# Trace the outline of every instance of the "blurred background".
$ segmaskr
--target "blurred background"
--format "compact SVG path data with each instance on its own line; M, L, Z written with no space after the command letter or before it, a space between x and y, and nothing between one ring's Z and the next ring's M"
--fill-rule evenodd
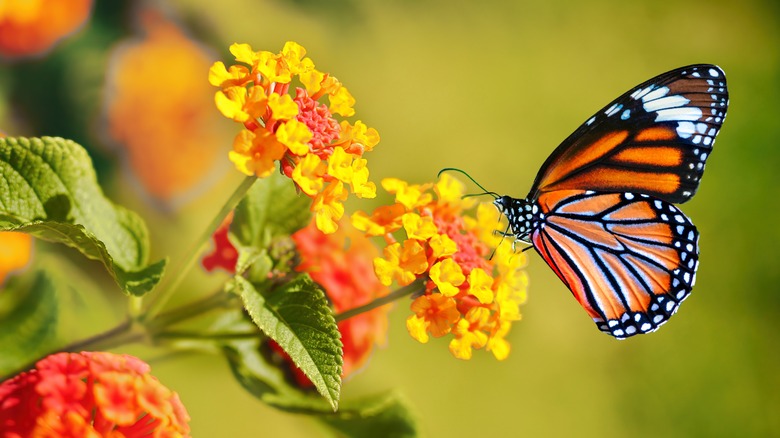
M692 63L716 63L726 71L731 95L729 113L697 197L682 207L701 231L701 260L696 287L675 318L658 332L619 342L599 332L538 254L529 253L529 297L522 321L513 326L510 357L501 363L482 350L469 362L452 358L443 339L420 345L406 334L407 302L399 303L391 314L386 346L375 353L365 370L344 384L343 399L397 388L414 408L425 436L452 436L780 436L780 202L780 5L770 0L672 2L600 0L586 2L470 1L247 0L138 2L97 0L79 29L34 56L9 51L0 68L0 129L9 135L50 135L71 138L88 148L109 198L138 211L147 221L153 238L153 258L181 256L242 178L229 165L226 154L237 128L217 114L206 70L215 60L233 61L226 49L232 42L247 42L256 50L279 51L287 39L302 43L320 70L335 74L357 98L357 117L378 130L383 140L368 157L373 182L392 176L419 183L433 181L440 167L461 167L491 191L523 198L547 154L594 112L631 87L661 72ZM193 436L317 436L325 432L314 421L270 409L240 389L221 357L195 355L151 362L156 377L180 394L190 413ZM219 275L198 274L189 284L224 281ZM110 327L110 315L94 323ZM389 200L381 196L364 210Z

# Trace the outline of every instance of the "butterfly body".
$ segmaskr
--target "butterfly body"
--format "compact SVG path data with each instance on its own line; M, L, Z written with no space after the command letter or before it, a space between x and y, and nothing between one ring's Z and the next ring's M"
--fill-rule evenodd
M619 339L654 331L672 316L693 287L698 266L698 231L688 218L672 203L684 203L696 193L708 158L726 114L728 97L724 72L714 65L699 64L685 67L662 74L631 89L590 118L558 147L543 164L526 199L498 196L493 204L507 217L512 235L516 240L531 244L568 288L601 330Z

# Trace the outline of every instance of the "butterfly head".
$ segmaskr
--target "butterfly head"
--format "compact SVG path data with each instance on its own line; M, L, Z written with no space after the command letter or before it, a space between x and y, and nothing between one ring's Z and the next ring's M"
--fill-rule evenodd
M511 234L518 240L530 243L530 234L533 226L540 218L540 214L538 206L535 202L524 199L519 199L508 196L500 196L493 202L497 209L507 217L511 230Z

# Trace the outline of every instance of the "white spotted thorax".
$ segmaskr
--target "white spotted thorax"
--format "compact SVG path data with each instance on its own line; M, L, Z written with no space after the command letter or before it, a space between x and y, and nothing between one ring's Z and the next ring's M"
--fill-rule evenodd
M543 221L544 217L537 203L526 199L518 199L507 196L503 196L496 199L494 203L498 210L506 216L509 223L511 234L517 241L521 241L530 244L531 242L530 235L533 229Z

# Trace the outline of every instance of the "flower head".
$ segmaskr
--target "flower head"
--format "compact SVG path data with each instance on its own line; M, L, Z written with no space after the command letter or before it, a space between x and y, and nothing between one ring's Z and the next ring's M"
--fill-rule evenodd
M189 417L177 394L164 386L151 375L147 364L131 356L99 352L60 353L49 356L38 362L35 369L21 374L0 384L0 427L7 436L43 436L128 437L161 436L181 437L189 435Z
M0 3L0 55L7 57L18 57L38 55L49 49L59 40L79 28L89 17L93 1L89 0L5 0Z
M282 172L293 180L301 191L313 199L311 210L315 213L317 228L326 233L334 232L343 213L343 203L350 193L361 198L373 198L377 189L369 179L369 173L363 153L371 150L380 141L377 131L358 120L354 124L336 117L353 117L355 100L349 91L335 77L317 70L303 47L295 42L287 42L280 53L262 51L254 52L248 44L233 44L230 49L238 64L227 67L221 62L215 62L209 73L209 83L220 88L215 97L216 106L224 116L242 124L229 157L238 170L248 175L265 177L275 170L278 162Z
M20 269L26 266L31 258L32 248L32 238L29 234L18 232L0 232L0 285L2 285L7 276L12 272Z
M396 196L394 204L378 208L371 215L360 211L352 215L353 226L372 236L383 235L388 243L381 257L374 259L375 272L382 283L388 285L394 281L403 287L421 278L425 281L425 290L412 303L412 315L407 318L407 329L412 337L425 344L431 336L438 337L453 335L449 350L458 358L470 359L473 349L487 348L499 360L505 359L509 352L509 344L504 338L513 322L520 319L519 307L525 300L527 278L522 268L525 263L525 255L513 253L510 245L499 245L500 240L493 234L500 215L491 204L483 203L476 206L472 199L463 199L464 184L446 174L435 184L414 185L397 179L384 179L381 186ZM396 237L403 229L404 239L396 242Z
M210 64L209 53L187 36L183 30L154 10L144 10L139 17L144 36L124 40L113 51L107 76L105 108L107 134L121 153L125 165L146 192L157 199L173 205L185 202L204 189L223 165L215 158L224 153L223 148L214 146L224 143L223 138L230 125L212 110L213 90L202 78L202 73Z

